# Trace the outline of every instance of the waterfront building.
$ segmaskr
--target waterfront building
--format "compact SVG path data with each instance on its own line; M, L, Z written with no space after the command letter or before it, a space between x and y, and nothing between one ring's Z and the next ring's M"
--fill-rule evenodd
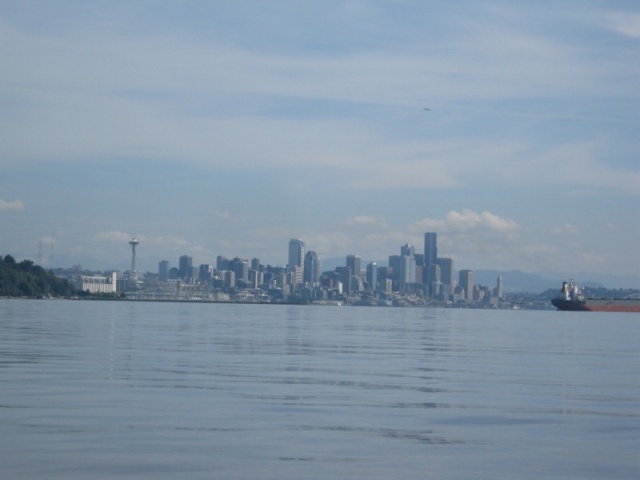
M88 292L93 294L98 293L115 293L117 288L117 272L113 272L107 276L86 276L82 275L77 278L76 283L76 289L83 292Z

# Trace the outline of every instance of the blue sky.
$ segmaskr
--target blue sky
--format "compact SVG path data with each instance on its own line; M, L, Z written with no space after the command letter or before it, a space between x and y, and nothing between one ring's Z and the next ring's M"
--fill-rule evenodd
M439 254L455 258L455 268L550 271L566 277L584 272L636 275L640 272L640 60L640 7L636 1L429 1L218 2L212 1L83 1L0 2L0 253L36 259L43 244L43 265L73 262L89 267L127 268L130 257L128 239L137 236L139 268L154 271L160 258L175 264L181 254L192 254L195 263L214 263L217 255L254 257L271 264L286 264L289 237L301 238L324 259L356 253L366 260L384 260L407 242L421 250L425 230L439 232Z

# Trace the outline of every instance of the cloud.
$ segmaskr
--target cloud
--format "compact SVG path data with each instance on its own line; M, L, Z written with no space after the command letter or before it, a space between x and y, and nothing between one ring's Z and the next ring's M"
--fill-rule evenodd
M126 244L131 240L132 236L124 232L118 231L108 231L95 234L92 238L93 242L104 243L119 243Z
M388 227L387 222L382 218L371 216L361 215L363 216L356 216L349 219L346 222L348 226L359 226L382 227Z
M213 213L216 219L225 221L233 219L231 213L224 211L217 211Z
M578 227L575 226L568 223L566 224L561 226L555 227L552 229L552 234L557 235L576 235L580 233Z
M626 13L614 12L616 13L611 13L605 16L609 23L615 31L625 36L640 39L640 13Z
M7 201L3 199L0 199L0 212L5 211L22 211L25 209L25 205L23 201L19 200L11 201Z
M521 227L514 221L510 219L501 217L488 211L478 213L469 209L465 209L460 212L456 211L451 211L447 213L444 219L434 219L428 218L420 220L410 227L412 231L435 231L446 234L458 234L478 232L488 232L511 233L521 230Z

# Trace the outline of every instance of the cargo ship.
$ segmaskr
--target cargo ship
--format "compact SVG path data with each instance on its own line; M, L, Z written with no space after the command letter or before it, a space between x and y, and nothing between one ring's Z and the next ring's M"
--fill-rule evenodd
M564 282L559 296L551 300L552 304L559 310L574 311L594 311L617 312L636 312L640 313L640 298L623 298L619 299L611 298L586 298L578 285L571 280L570 282Z

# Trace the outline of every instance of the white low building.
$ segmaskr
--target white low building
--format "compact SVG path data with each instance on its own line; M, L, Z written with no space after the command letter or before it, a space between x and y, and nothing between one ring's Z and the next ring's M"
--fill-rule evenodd
M107 276L79 276L76 282L76 288L80 291L92 293L116 293L116 288L117 274L114 272Z

